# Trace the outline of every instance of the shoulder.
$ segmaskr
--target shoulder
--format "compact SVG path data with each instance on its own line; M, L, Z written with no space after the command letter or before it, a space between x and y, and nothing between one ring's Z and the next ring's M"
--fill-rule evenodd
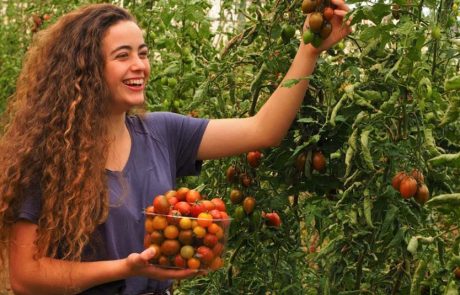
M197 118L192 117L170 112L149 112L144 114L132 116L128 116L127 119L128 123L133 127L135 131L143 133L160 134L166 132L176 131L182 128L187 128L188 126L201 125L205 125L208 121L207 119Z

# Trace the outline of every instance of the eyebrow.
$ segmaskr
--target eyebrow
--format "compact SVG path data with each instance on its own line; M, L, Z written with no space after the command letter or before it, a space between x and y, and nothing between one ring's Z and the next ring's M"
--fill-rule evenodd
M128 45L124 45L120 46L111 51L110 54L111 55L118 51L123 49L132 50L132 47ZM144 43L145 44L141 44L138 48L138 50L145 48L148 48L146 44Z

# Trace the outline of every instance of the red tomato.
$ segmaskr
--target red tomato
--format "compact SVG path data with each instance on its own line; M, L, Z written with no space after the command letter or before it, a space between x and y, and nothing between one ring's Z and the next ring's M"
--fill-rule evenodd
M209 211L209 213L213 218L214 219L220 219L222 218L221 213L222 212L216 209L212 209L214 210Z
M175 197L170 197L168 198L167 196L168 204L169 202L170 206L174 206L179 200Z
M176 193L176 197L177 197L179 201L185 201L186 199L186 195L189 190L189 189L185 187L182 187L178 189Z
M207 233L209 234L206 234L203 240L203 244L211 248L215 246L218 242L218 239L216 235L211 234Z
M407 176L405 172L401 171L400 171L393 177L392 181L392 185L394 189L399 191L400 184L403 178L405 178Z
M223 258L217 257L215 257L211 263L209 267L210 267L211 270L216 270L222 267L224 263L222 259Z
M182 268L185 268L186 264L186 260L179 254L177 254L174 259L174 262L175 266Z
M266 222L267 225L270 226L276 227L280 227L281 223L281 220L279 216L276 212L271 212L273 213L269 213L265 214Z
M205 210L206 211L208 212L214 209L215 209L215 204L209 200L202 200L201 204L204 206Z
M154 198L153 203L154 208L154 212L158 214L168 214L170 209L170 205L167 199L164 195L159 195Z
M214 198L212 199L211 200L211 201L215 206L216 209L220 211L226 211L226 207L224 201L222 199L218 198Z
M260 151L252 151L248 153L247 154L247 161L250 166L254 168L256 168L260 165L261 161L262 155Z
M316 151L313 153L312 164L313 168L317 171L319 172L323 172L325 170L326 166L326 159L322 152L320 151Z
M190 204L184 201L179 201L181 202L176 203L174 207L174 209L178 210L181 214L183 216L189 216L190 214L191 208Z
M197 248L196 253L197 253L196 255L204 264L208 264L211 263L214 257L214 255L212 251L209 247L203 246L201 246Z
M323 12L324 18L330 21L332 18L334 14L334 12L333 8L330 7L326 7Z
M196 203L192 205L191 204L191 209L190 213L192 217L196 217L201 213L205 211L205 207L199 202L200 203Z
M221 223L223 227L227 228L230 224L230 220L231 221L229 216L225 211L221 211L220 213L221 215L222 223Z
M399 190L403 198L407 199L415 195L415 194L417 190L417 182L414 178L410 176L405 176L407 177L403 178L400 184Z
M224 249L224 245L221 243L217 243L213 248L212 250L214 255L217 256L221 256L222 252L223 254Z
M167 220L169 224L174 225L178 225L180 220L181 213L177 210L173 209L168 213Z

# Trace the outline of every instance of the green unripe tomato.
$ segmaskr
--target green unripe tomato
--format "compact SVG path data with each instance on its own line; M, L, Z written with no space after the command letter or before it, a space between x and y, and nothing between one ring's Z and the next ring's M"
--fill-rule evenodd
M237 206L239 207L235 208L234 217L236 221L241 221L245 215L245 214L244 210L242 206Z
M345 43L342 41L344 40L340 41L341 42L337 43L336 48L338 50L344 50L345 47Z
M180 108L182 104L180 100L174 100L173 103L174 108L178 109Z
M168 86L173 87L175 87L176 86L178 82L177 83L177 79L171 77L169 78L168 78L167 82Z
M284 43L285 44L289 43L292 38L294 37L295 33L295 28L292 26L288 25L284 25L281 32L281 36Z
M170 104L169 100L167 99L165 99L162 104L165 109L169 108Z
M441 30L439 26L435 26L435 28L434 26L431 32L431 35L434 40L439 40L441 37Z
M313 47L317 48L321 45L322 41L322 40L321 36L320 36L316 34L315 33L311 42L312 46L315 46Z
M306 44L310 44L308 43L312 42L313 38L314 38L314 34L311 30L307 29L303 34L302 38L305 45Z

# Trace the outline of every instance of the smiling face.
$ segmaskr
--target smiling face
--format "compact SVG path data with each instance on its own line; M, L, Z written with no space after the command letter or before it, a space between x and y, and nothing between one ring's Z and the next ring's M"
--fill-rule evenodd
M109 28L103 40L103 52L105 59L105 66L104 73L106 81L111 93L112 103L112 110L114 114L126 112L133 107L143 104L144 100L144 91L150 72L150 67L148 57L148 49L146 45L141 31L137 24L131 21L121 21Z

